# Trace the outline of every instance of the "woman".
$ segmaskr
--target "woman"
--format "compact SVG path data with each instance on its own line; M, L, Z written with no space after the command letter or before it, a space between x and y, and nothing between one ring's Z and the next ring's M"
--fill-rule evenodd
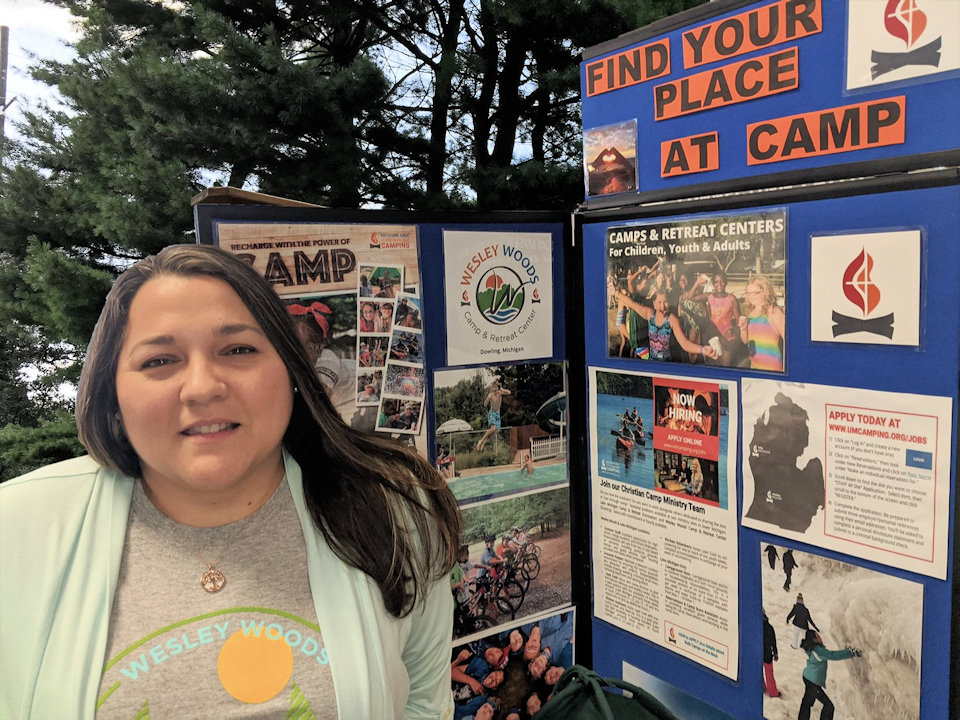
M751 369L779 371L783 371L783 345L785 334L785 314L777 303L776 292L769 279L761 275L755 275L747 282L745 294L748 315L739 317L740 340L746 345Z
M813 704L818 700L823 704L819 720L832 720L835 708L825 691L828 660L842 660L861 656L862 652L858 649L848 647L842 650L829 650L824 647L819 633L813 630L807 630L801 646L806 652L808 660L802 674L805 690L798 714L798 720L809 720Z
M647 322L649 335L649 358L656 360L671 360L670 338L675 338L681 348L692 356L701 355L712 359L716 359L716 352L709 346L698 345L687 338L676 315L669 311L669 302L666 292L658 291L654 296L652 309L636 302L629 295L623 294L618 297L618 302L635 312Z
M779 659L776 641L776 633L765 612L763 612L762 630L763 654L762 658L764 683L764 690L769 697L779 697L780 694L776 684L773 663Z
M690 480L687 486L687 492L694 497L701 497L704 483L704 477L699 458L693 458L691 462L691 469Z
M791 644L791 649L797 649L801 633L806 634L812 628L817 631L819 630L808 609L805 605L802 593L798 593L795 603L791 610L786 617L786 623L792 623L794 627L794 638ZM784 567L788 565L788 557L792 563L792 552L788 550L784 556ZM785 585L785 590L788 589Z
M389 303L381 303L378 308L378 312L374 320L375 333L390 333L393 323L393 306Z
M364 302L360 304L360 315L358 325L358 331L366 333L371 333L375 332L377 317L377 309L375 304L371 302Z
M336 414L281 302L267 283L243 260L211 246L173 246L127 270L114 284L91 339L77 394L78 435L91 455L46 467L0 486L0 548L4 549L0 610L4 623L0 644L5 673L0 688L0 717L131 717L148 709L153 717L234 717L255 703L265 716L310 710L318 717L361 718L435 717L452 710L448 674L452 607L447 575L454 562L460 521L454 499L430 464L392 441L350 429Z

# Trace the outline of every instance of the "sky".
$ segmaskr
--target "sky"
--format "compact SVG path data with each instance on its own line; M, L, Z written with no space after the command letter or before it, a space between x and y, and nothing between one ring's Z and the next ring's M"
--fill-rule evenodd
M10 122L22 118L24 110L35 109L43 101L52 101L54 97L49 88L43 84L34 82L28 75L28 67L35 58L68 60L73 53L66 43L79 37L72 24L72 17L68 10L37 0L0 0L0 24L9 27L8 69L6 98L8 103L16 97L7 114L6 133L11 136L15 134Z

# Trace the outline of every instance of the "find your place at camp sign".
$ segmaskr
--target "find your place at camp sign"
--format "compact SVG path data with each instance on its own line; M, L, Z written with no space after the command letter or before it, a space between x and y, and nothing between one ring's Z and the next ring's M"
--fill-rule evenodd
M628 194L678 196L699 185L698 194L736 189L727 181L764 177L787 185L787 175L829 166L832 177L855 177L874 172L911 169L911 155L950 153L960 144L960 2L953 0L771 0L750 3L739 0L716 0L586 50L580 67L584 140L584 171L587 200Z

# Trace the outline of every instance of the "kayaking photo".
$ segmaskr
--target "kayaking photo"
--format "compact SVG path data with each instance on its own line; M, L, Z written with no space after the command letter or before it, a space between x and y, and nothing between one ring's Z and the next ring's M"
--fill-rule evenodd
M597 371L597 382L595 443L599 476L725 509L729 506L728 471L729 398L726 384L711 383L688 378L673 378L643 374Z

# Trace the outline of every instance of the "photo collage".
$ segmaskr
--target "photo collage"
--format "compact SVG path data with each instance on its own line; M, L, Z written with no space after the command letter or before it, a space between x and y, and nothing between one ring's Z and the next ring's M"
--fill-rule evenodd
M356 408L376 407L378 411L375 427L377 431L404 434L419 434L422 428L425 388L424 350L422 340L422 311L420 297L404 291L404 267L400 265L368 264L359 265L357 323Z

